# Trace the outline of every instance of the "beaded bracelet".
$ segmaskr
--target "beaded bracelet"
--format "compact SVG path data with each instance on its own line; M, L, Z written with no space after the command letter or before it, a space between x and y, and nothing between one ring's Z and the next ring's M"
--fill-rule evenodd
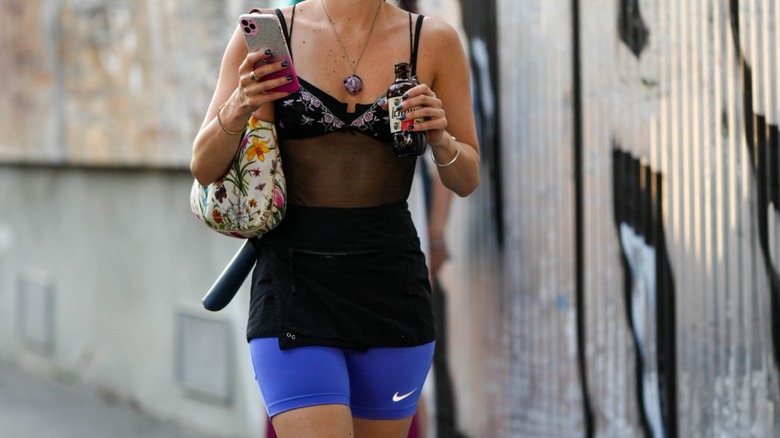
M448 162L443 164L438 162L435 158L432 149L430 156L431 156L431 160L440 168L447 167L453 164L458 158L461 150L460 147L457 147L456 153L454 157Z
M223 131L232 136L239 135L243 133L245 129L243 129L239 131L232 131L225 127L225 126L221 117L221 112L227 102L225 102L220 106L216 115L219 124Z

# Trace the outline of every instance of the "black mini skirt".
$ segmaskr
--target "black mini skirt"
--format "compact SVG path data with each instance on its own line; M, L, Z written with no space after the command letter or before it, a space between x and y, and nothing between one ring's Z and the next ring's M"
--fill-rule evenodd
M255 241L259 256L253 273L247 338L278 337L281 349L312 345L355 348L417 346L436 340L428 272L418 236L406 203L368 208L332 208L289 206L284 219L278 227Z

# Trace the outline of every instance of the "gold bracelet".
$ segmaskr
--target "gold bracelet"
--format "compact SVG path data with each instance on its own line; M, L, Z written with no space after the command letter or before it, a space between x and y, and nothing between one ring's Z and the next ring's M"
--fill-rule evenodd
M226 128L222 120L221 116L221 112L227 102L224 102L219 108L216 117L220 126L224 132L228 134L233 136L242 134L245 130L243 129L239 131L232 131Z
M442 168L447 167L453 164L458 158L461 150L460 147L457 147L456 153L454 157L448 162L444 164L438 162L435 158L432 149L430 155L432 160L438 167Z

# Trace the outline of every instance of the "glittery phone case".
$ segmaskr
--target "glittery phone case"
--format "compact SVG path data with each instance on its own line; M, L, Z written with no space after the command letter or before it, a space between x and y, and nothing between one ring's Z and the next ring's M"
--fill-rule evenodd
M299 90L300 86L279 20L275 14L267 14L252 13L239 16L239 24L242 30L246 43L249 52L271 49L274 55L273 62L285 61L289 64L285 69L268 75L262 79L276 78L290 75L294 78L288 83L274 89L276 91L294 92Z

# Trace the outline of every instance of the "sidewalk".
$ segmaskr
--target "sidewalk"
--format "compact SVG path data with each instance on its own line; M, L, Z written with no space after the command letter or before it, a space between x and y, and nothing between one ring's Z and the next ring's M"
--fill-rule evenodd
M153 438L207 438L207 435L187 430L179 426L164 422L144 414L124 404L108 401L101 398L76 384L68 384L30 375L10 364L0 361L0 437L17 438Z

